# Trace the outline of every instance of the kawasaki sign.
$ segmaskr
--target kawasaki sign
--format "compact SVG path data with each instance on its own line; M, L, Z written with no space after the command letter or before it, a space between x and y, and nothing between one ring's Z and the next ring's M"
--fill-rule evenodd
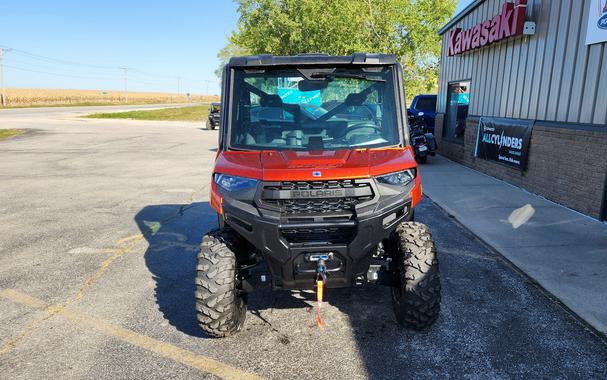
M476 147L475 148L475 157L495 161L524 170L526 166L533 125L534 121L510 119L482 117L479 122Z
M480 23L469 29L465 30L458 28L451 29L448 34L448 56L452 56L464 53L471 50L480 48L505 39L523 34L526 14L527 0L517 0L516 3L508 2L504 3L500 14L496 15L491 19Z

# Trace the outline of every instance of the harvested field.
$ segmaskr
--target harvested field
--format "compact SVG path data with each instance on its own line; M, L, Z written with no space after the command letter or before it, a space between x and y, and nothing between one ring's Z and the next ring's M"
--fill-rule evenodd
M219 97L193 94L188 97L184 94L180 95L173 93L135 92L128 92L125 99L125 93L118 91L92 90L36 89L26 89L10 88L6 90L6 107L13 107L49 106L82 105L104 105L137 104L180 103L192 102L193 103L208 103L214 101L218 101Z

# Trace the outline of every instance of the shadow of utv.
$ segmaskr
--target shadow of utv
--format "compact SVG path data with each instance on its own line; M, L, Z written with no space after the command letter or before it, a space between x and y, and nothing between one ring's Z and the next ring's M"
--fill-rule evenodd
M147 206L136 215L135 220L141 232L145 237L149 245L145 253L145 262L155 281L155 296L159 309L170 324L185 334L198 337L206 337L197 322L195 298L195 281L197 265L197 257L203 235L217 227L216 214L207 202L199 202L186 205L170 204ZM350 316L353 326L378 323L382 325L388 321L398 329L391 307L389 288L380 286L369 286L356 288L331 289L329 303ZM313 292L296 292L299 297L293 297L291 291L273 291L269 289L258 289L248 297L247 307L250 312L263 320L259 312L268 309L286 309L311 308L316 297Z

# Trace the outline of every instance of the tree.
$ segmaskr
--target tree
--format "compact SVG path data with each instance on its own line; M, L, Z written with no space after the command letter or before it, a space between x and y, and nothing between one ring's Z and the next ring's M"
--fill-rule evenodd
M418 93L436 90L441 39L437 32L450 18L455 8L456 0L237 0L240 17L236 31L231 34L229 45L243 49L253 54L267 53L277 55L290 55L309 52L321 52L337 55L344 55L360 52L390 53L395 55L404 67L406 93L412 96Z
M233 33L227 45L217 52L217 56L220 62L214 73L220 79L221 79L224 66L228 61L230 57L235 56L242 56L250 54L248 49L237 45L231 41L233 37Z

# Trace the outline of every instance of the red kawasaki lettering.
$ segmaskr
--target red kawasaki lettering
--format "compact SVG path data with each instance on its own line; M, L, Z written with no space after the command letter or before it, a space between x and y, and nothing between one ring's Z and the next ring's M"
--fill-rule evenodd
M490 22L489 20L482 23L481 29L480 46L482 47L486 46L489 40L489 31L491 27L491 20Z
M464 31L461 33L462 37L461 50L463 52L469 51L471 47L472 33L472 29L471 29Z
M512 26L512 35L518 35L523 34L524 28L525 19L527 3L527 0L517 0L515 7L514 14Z
M448 48L448 56L452 56L457 54L455 51L455 40L456 38L459 34L461 30L460 28L456 28L449 31Z
M489 43L492 43L498 40L499 40L500 23L501 17L500 15L496 15L491 21L491 28L489 34Z
M516 0L516 3L506 2L502 5L501 13L495 16L491 19L478 24L466 30L459 28L450 29L448 36L448 56L453 56L474 49L479 48L506 38L518 35L523 34L526 13L526 9L528 0Z
M482 24L478 24L473 28L472 35L472 39L471 48L474 49L480 47L480 37Z
M502 9L498 40L512 36L511 30L513 11L514 7L512 3L504 3Z

